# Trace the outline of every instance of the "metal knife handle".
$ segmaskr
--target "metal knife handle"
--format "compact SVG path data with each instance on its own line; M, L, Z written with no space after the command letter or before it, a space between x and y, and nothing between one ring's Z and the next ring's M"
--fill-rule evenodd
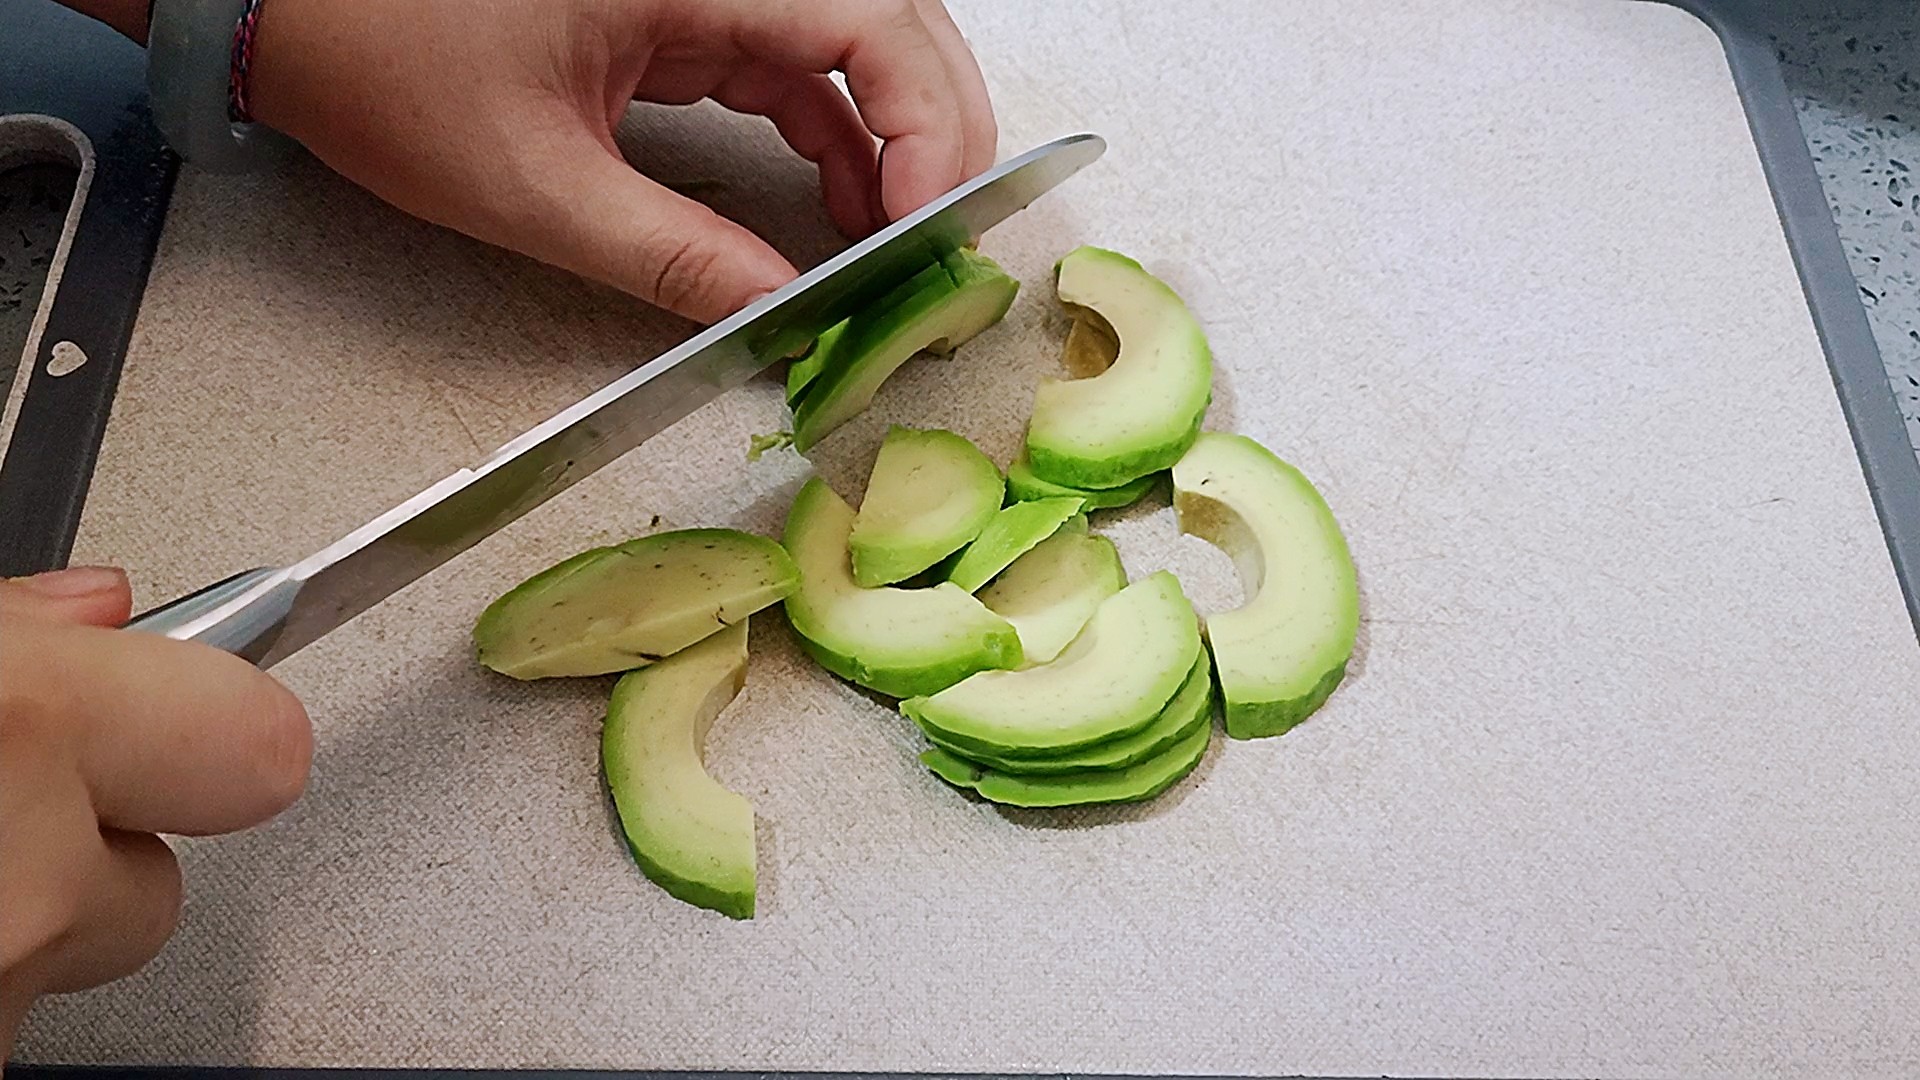
M277 636L300 588L282 568L266 567L242 572L136 616L124 629L161 634L168 637L208 644L257 663Z

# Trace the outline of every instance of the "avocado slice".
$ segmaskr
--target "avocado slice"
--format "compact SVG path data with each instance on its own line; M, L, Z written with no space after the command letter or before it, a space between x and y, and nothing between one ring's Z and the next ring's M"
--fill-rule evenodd
M1214 690L1210 660L1206 649L1202 649L1179 690L1152 722L1137 732L1065 754L1041 758L1004 758L941 745L948 753L994 771L1025 776L1057 775L1123 768L1160 754L1189 734L1195 726L1211 724ZM939 747L939 739L930 739Z
M799 570L782 547L770 539L730 529L688 529L660 533L582 552L527 579L488 605L472 631L482 665L519 680L605 674L643 667L690 645L786 597L799 584Z
M1173 575L1162 570L1132 584L1105 600L1072 643L1052 663L1016 671L983 671L939 692L902 701L900 710L943 745L996 757L1023 758L1056 756L1130 734L1150 724L1183 684L1201 647L1197 616Z
M1033 472L1042 479L1074 488L1109 489L1170 467L1193 442L1211 402L1212 355L1201 327L1177 294L1131 259L1108 250L1084 246L1065 255L1055 267L1056 291L1061 302L1102 317L1118 344L1117 357L1101 374L1067 380L1047 379L1038 387L1028 429L1027 448Z
M804 385L794 412L795 448L804 453L839 426L866 409L883 382L910 358L924 351L950 352L1003 319L1017 293L1018 283L990 259L969 249L951 252L868 309L852 316L810 385Z
M1057 531L1080 511L1081 503L1077 497L1061 497L1014 504L998 511L979 534L952 563L946 573L947 580L970 592L977 591L1024 554Z
M678 899L740 920L753 918L756 892L755 816L750 802L710 777L704 763L704 742L713 722L745 685L748 625L742 620L651 666L622 676L613 689L601 740L603 770L629 850L645 876Z
M847 327L849 320L842 320L821 334L804 355L792 361L788 367L785 395L789 408L796 406L807 387L813 383L828 363Z
M1106 489L1074 488L1044 480L1033 472L1030 460L1024 448L1009 466L1006 473L1006 494L1013 501L1030 501L1059 497L1080 498L1083 511L1121 508L1137 502L1149 492L1160 474L1152 473L1137 478L1118 487Z
M989 609L1010 621L1020 635L1026 667L1051 661L1073 640L1103 601L1127 586L1126 572L1114 544L1106 537L1088 534L1085 516L1075 516L1008 566L976 595Z
M974 540L995 517L1004 496L1004 480L995 464L965 438L947 431L911 429L894 424L882 442L849 540L854 578L864 588L899 582L924 571Z
M1358 632L1357 576L1347 544L1326 502L1303 474L1248 437L1210 432L1203 435L1173 469L1174 505L1181 530L1219 546L1236 562L1247 598L1239 608L1206 617L1206 631L1223 696L1228 735L1242 739L1283 734L1318 709L1342 681Z
M1193 726L1156 755L1117 769L1050 775L1021 775L1002 772L968 760L936 747L922 753L920 761L942 779L953 786L972 789L988 801L1020 807L1043 808L1104 803L1145 801L1157 797L1192 772L1203 758L1211 739L1212 726L1204 723Z
M853 577L848 543L856 517L854 510L819 477L804 483L786 519L785 543L799 569L799 586L784 600L785 614L809 655L833 673L882 694L898 698L934 693L981 671L1018 666L1023 656L1015 628L964 590L945 582L928 589L862 588Z

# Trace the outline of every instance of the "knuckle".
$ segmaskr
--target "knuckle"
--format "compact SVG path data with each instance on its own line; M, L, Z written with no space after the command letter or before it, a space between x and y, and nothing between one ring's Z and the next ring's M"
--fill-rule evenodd
M679 313L693 315L704 313L719 270L720 254L712 248L691 237L662 237L652 277L651 296L655 303Z

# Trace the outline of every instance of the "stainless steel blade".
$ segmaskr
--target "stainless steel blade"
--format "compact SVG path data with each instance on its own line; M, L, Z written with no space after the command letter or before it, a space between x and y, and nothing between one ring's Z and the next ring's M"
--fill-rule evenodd
M1052 141L982 174L507 443L474 469L462 469L294 566L248 572L143 616L128 628L207 642L269 667L434 569L813 339L819 333L954 248L983 234L1098 158L1106 146L1098 136L1083 134Z

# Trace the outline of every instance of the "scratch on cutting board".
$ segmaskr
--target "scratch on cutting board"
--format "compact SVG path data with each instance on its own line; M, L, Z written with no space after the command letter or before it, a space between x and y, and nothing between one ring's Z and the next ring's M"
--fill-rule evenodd
M475 452L484 454L486 451L445 390L438 382L428 382L428 387L437 401L441 404L467 437Z

